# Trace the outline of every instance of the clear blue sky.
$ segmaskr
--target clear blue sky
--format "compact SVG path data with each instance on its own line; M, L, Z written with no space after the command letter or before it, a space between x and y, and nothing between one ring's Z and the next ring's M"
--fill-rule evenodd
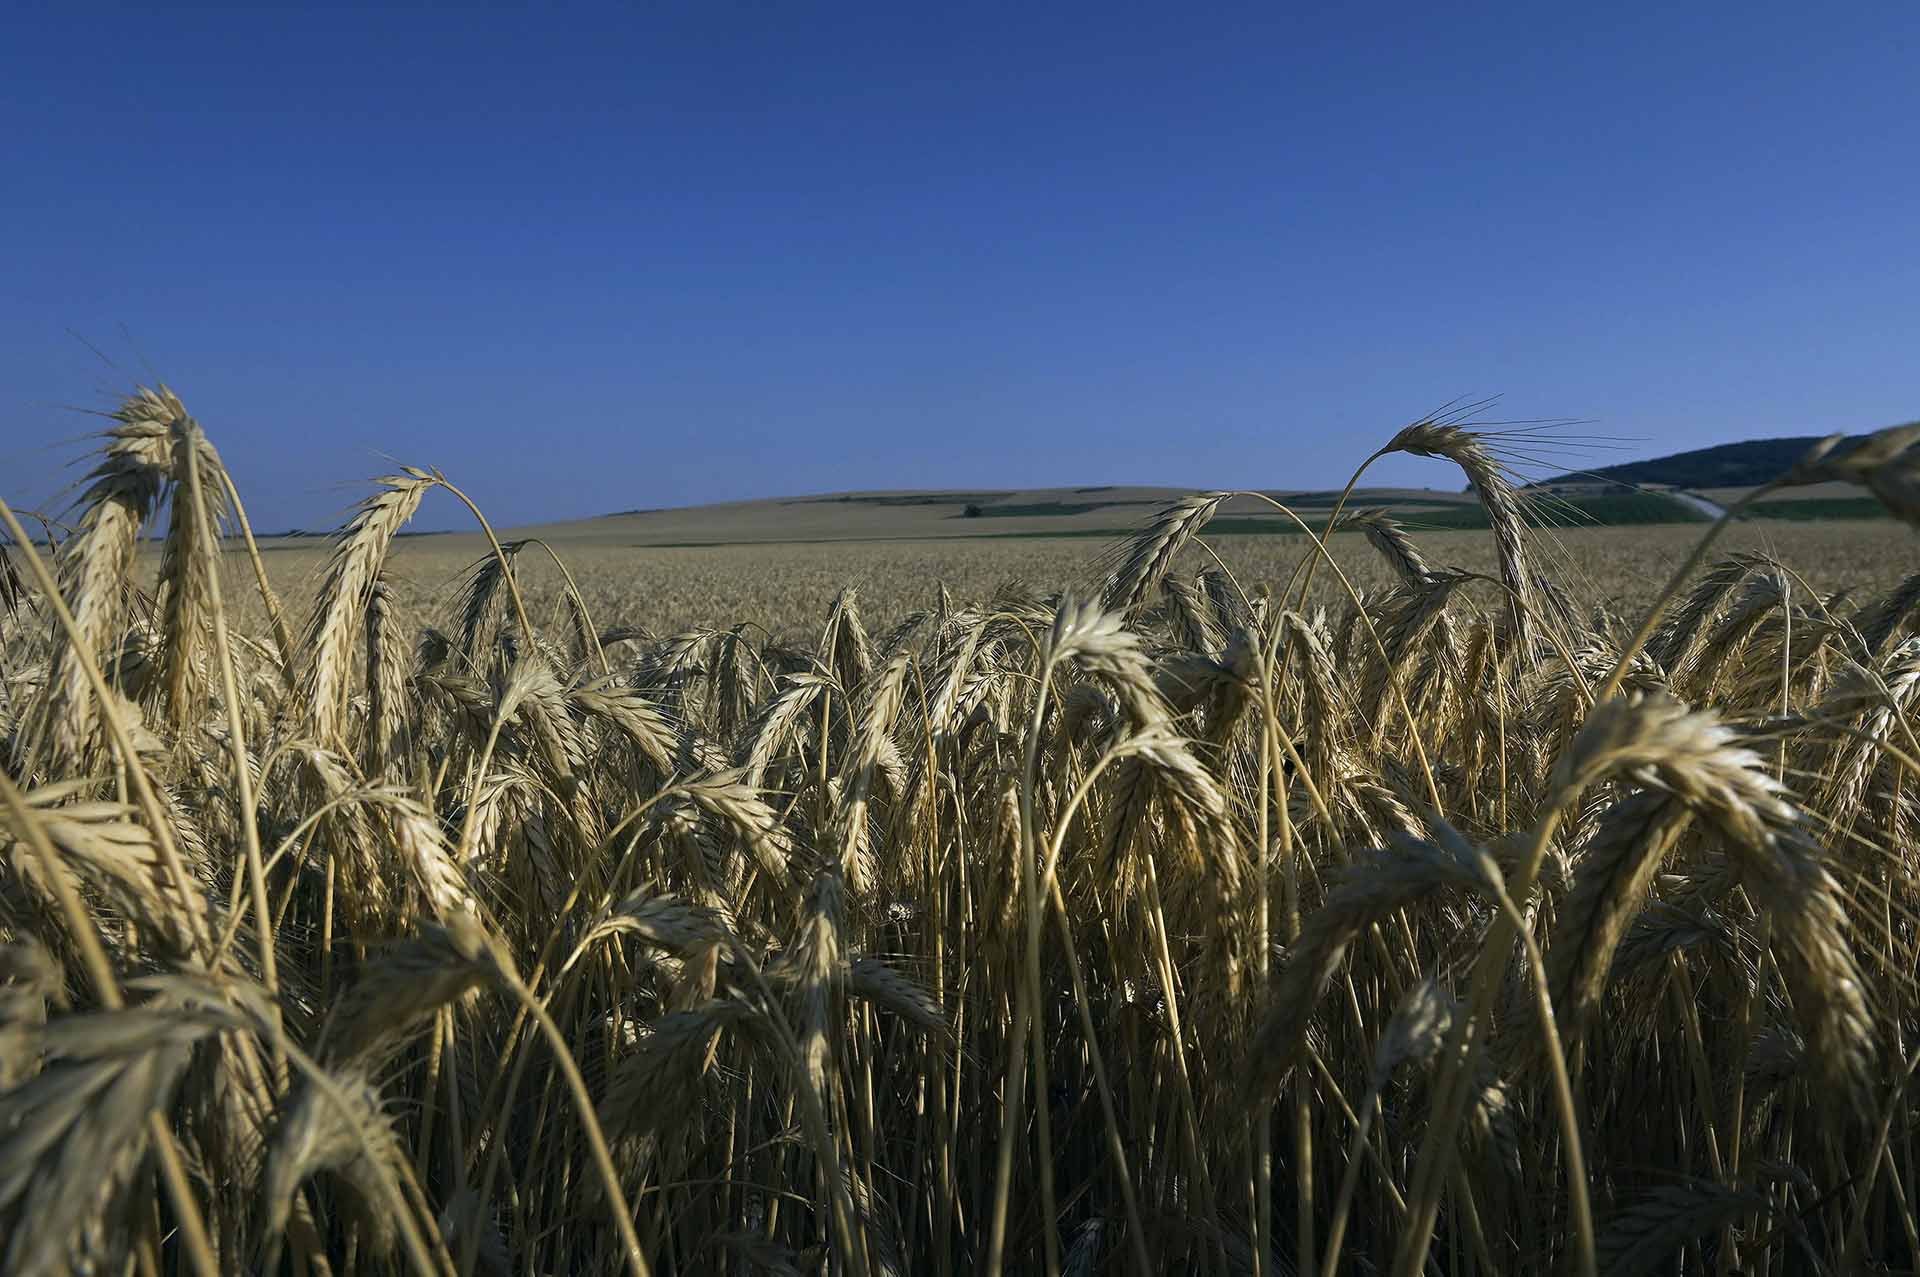
M1920 5L752 5L693 3L671 7L369 10L12 7L0 49L0 494L44 501L92 423L72 412L156 376L175 386L223 449L263 527L328 526L388 459L441 465L504 524L641 507L862 487L1143 483L1265 487L1330 485L1405 420L1455 396L1504 395L1504 416L1591 418L1625 458L1753 435L1872 429L1920 412ZM1440 486L1459 478L1435 463L1400 460L1382 477Z

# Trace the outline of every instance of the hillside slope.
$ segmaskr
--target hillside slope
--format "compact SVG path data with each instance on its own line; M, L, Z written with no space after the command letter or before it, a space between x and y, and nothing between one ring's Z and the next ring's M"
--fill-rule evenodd
M724 503L612 514L602 517L514 530L516 534L558 540L660 546L790 542L1117 535L1150 521L1160 509L1192 492L1190 488L1101 485L1075 488L864 491ZM1355 491L1351 508L1383 507L1416 523L1421 515L1478 514L1473 496L1445 490L1374 488ZM1222 505L1223 530L1283 530L1294 526L1269 505L1251 497L1238 497ZM1275 490L1272 495L1309 517L1326 514L1338 497L1338 491Z
M1690 489L1750 488L1779 477L1823 437L1810 435L1742 441L1605 467L1541 481L1545 484L1562 484L1608 480L1640 486L1659 485ZM1857 442L1851 438L1840 445L1842 451Z

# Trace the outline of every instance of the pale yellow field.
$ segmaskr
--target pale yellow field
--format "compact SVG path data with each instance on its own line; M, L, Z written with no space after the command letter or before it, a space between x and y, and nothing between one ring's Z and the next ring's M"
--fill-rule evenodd
M1012 580L1048 593L1092 580L1110 543L1098 537L741 545L688 548L637 547L574 531L598 526L578 523L560 531L552 544L577 581L600 626L635 625L660 634L747 622L781 636L813 633L840 588L854 586L869 622L880 629L934 602L940 582L960 601L982 600ZM1709 559L1737 551L1775 552L1820 593L1884 589L1920 567L1920 539L1891 519L1813 523L1742 522L1725 532ZM1579 601L1632 614L1659 587L1706 530L1703 524L1570 530L1539 538L1543 553L1557 542L1547 573ZM411 620L439 624L461 573L487 551L480 535L405 538L396 542L387 567ZM1251 594L1262 586L1277 589L1289 577L1308 543L1298 536L1224 536L1208 542ZM330 543L316 540L269 550L265 557L274 582L296 614L303 614L316 588ZM1491 573L1496 569L1491 535L1483 530L1419 533L1418 540L1435 564ZM558 614L561 581L551 561L532 546L518 561L536 623ZM1358 590L1387 585L1388 569L1356 533L1335 536L1332 554ZM1332 604L1339 585L1322 572L1314 587L1315 599ZM1190 570L1211 562L1204 550L1189 550L1184 561Z

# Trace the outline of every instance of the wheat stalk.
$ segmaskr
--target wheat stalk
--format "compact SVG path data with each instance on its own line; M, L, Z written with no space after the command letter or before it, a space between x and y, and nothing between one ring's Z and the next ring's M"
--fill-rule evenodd
M407 468L402 473L380 479L381 490L365 500L341 534L323 582L313 616L300 645L310 653L303 687L304 721L308 734L327 743L344 743L346 736L346 697L352 663L352 644L360 631L387 549L396 533L412 517L424 495L438 481L425 471Z

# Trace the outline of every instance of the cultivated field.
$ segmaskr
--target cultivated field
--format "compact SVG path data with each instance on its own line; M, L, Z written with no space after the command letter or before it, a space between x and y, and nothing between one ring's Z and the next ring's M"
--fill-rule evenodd
M782 638L814 640L838 592L852 587L867 620L884 628L936 603L942 582L955 599L981 601L1011 582L1050 592L1094 584L1118 536L734 545L668 548L620 544L576 526L501 533L508 538L546 532L600 624L640 626L659 634L746 622ZM1920 542L1903 524L1882 519L1784 524L1764 520L1734 525L1716 544L1723 553L1777 553L1805 578L1793 585L1806 594L1881 591L1920 567ZM1580 602L1625 610L1644 605L1700 539L1705 526L1561 529L1535 538L1552 575ZM394 588L415 615L433 616L458 588L462 574L490 551L484 536L462 535L407 538L394 544L386 564ZM1307 542L1295 537L1231 535L1206 541L1249 592L1277 587L1298 561ZM1489 574L1498 571L1494 543L1486 531L1421 531L1407 515L1408 528L1436 563ZM331 553L326 543L306 541L262 555L271 580L294 598L311 598ZM1331 556L1361 590L1387 587L1394 572L1357 531L1335 534ZM522 559L521 583L537 624L559 617L565 581L549 559L537 552ZM1325 573L1309 591L1314 602L1334 608L1345 595ZM232 549L229 569L243 585L249 574L240 551ZM1214 561L1203 549L1186 566L1195 570ZM257 596L238 599L260 623Z
M1920 1258L1911 1078L1920 1026L1914 879L1920 578L1913 533L1893 520L1537 532L1499 464L1499 438L1423 421L1382 442L1456 466L1475 486L1488 531L1417 533L1418 508L1351 518L1329 537L1209 535L1220 501L1177 496L1115 548L1089 537L662 548L602 527L396 539L423 500L460 501L455 470L383 479L334 544L217 542L234 496L214 448L168 392L129 398L61 543L34 548L11 510L0 610L0 1267L8 1272L825 1273L1848 1272L1911 1269ZM1904 519L1920 515L1908 433L1831 462L1811 458L1790 481L1864 483Z

